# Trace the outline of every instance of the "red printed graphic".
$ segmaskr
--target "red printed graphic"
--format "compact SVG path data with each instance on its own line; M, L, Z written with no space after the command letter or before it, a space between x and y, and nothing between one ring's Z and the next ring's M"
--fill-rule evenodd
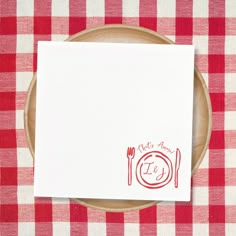
M133 172L132 164L136 166L135 173L137 182L141 185L146 188L153 189L158 189L163 187L171 183L172 188L179 188L179 171L181 163L181 153L179 148L174 148L170 146L163 141L159 143L155 143L148 141L140 144L135 147L127 147L128 169L128 185L131 186L132 184L132 170ZM134 161L134 156L136 157Z
M178 188L178 173L180 165L181 159L181 153L179 149L177 147L176 151L176 155L175 166L175 175L174 180L175 184L175 188Z
M152 152L145 153L139 160L136 167L136 177L139 183L143 186L147 188L155 189L157 188L161 188L168 184L171 180L173 175L173 169L171 160L164 154L162 152L156 151L150 151Z
M128 147L127 150L128 166L128 185L130 186L132 183L132 159L134 158L135 154L135 148L133 147Z

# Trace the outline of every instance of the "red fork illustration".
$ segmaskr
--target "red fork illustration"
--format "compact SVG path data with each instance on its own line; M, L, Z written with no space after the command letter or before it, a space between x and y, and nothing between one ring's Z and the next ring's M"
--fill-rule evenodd
M174 172L175 176L174 180L175 184L175 188L178 188L178 174L180 166L181 158L181 153L179 149L177 147L176 151L176 155L175 168L175 174Z
M134 158L135 154L135 148L133 147L128 147L127 150L128 166L128 185L130 186L132 183L132 159Z

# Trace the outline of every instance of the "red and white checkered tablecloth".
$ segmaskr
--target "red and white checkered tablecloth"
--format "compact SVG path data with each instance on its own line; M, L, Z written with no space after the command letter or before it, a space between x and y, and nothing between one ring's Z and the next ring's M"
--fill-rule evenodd
M211 235L218 236L226 235L231 236L236 235L236 0L98 0L0 0L0 158L1 176L0 231L1 235L38 235L169 235ZM84 29L110 23L121 23L146 27L166 36L173 40L178 44L194 44L196 48L196 63L208 86L212 104L213 114L213 129L209 147L204 159L192 180L192 201L188 203L161 203L142 210L120 213L106 212L85 207L72 201L40 198L33 198L33 162L27 145L24 131L23 114L25 99L28 87L36 68L37 40L64 40L69 36Z

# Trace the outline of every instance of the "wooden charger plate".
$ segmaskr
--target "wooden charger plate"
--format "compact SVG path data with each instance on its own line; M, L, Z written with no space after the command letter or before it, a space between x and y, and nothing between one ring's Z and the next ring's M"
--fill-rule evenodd
M212 119L211 104L207 89L203 79L197 68L195 66L194 77L194 101L193 136L192 167L192 176L199 166L204 156L209 142L211 131ZM144 28L125 25L104 25L96 28L85 30L74 35L67 39L66 41L79 42L79 41L92 42L111 42L134 43L143 43L166 44L173 44L173 42L167 38L153 31ZM141 209L156 204L156 201L125 200L112 200L90 199L73 199L83 205L97 208L109 211L124 211ZM34 77L30 85L26 101L24 117L25 130L28 143L32 155L34 158L35 142L35 116L36 106L35 102L36 98L36 74Z

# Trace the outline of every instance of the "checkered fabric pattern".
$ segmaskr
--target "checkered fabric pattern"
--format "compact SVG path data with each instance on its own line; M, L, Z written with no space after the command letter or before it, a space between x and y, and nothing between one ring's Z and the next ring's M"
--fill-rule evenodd
M83 235L198 235L231 236L236 235L236 0L230 0L83 0L0 0L0 156L1 178L0 229L1 235ZM194 44L196 48L196 63L208 86L212 104L213 114L213 129L208 151L203 161L192 180L192 201L188 203L161 203L142 210L122 213L106 212L85 207L69 200L59 200L48 198L33 198L33 162L26 141L23 124L23 112L26 94L29 84L36 69L37 45L38 40L64 40L70 35L87 28L110 23L120 23L146 27L166 36L173 40L178 44Z

